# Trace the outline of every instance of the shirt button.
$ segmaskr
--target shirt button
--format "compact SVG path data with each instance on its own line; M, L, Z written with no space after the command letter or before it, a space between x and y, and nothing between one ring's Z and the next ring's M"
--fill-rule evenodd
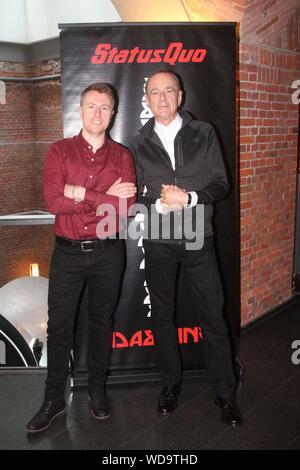
M88 176L91 178L93 178L93 175Z
M87 230L89 228L85 226L84 229L85 230Z
M91 158L91 161L94 162L94 158Z

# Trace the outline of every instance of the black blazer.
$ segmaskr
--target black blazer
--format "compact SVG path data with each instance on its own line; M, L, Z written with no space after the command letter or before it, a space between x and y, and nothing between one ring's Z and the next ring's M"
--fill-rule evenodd
M154 129L155 122L153 118L148 121L134 138L130 146L135 161L138 187L138 202L142 203L147 207L148 211L160 196L162 184L174 184L188 191L196 191L198 198L198 204L204 204L204 237L210 236L213 232L211 221L213 213L212 204L224 198L229 189L226 173L221 151L215 131L209 123L193 119L187 111L178 111L183 120L182 125L174 141L175 159L175 170L173 170L169 156ZM196 207L184 211L195 217ZM160 219L160 225L165 216L161 214ZM145 185L148 191L144 194L143 193ZM171 229L176 231L176 226ZM173 233L170 238L175 238Z

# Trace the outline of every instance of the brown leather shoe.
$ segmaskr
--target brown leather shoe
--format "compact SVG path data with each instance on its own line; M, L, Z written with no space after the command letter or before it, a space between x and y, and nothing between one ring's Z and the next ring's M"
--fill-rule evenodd
M64 414L65 412L65 400L45 400L42 405L40 409L27 425L25 430L29 433L38 433L44 431L49 428L55 418Z

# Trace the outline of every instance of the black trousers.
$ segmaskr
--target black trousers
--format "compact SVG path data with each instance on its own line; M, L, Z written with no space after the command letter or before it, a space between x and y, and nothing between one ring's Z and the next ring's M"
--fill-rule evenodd
M176 277L179 265L184 270L184 274L189 286L189 291L203 335L204 357L209 381L215 395L225 398L230 398L234 392L236 381L233 367L231 349L227 328L223 315L223 292L215 254L213 237L207 237L201 250L186 250L184 243L180 244L152 242L144 239L146 281L149 289L151 305L152 328L158 355L158 359L163 385L169 387L181 381L182 375L182 369L178 344L177 330L174 321L174 305L176 290Z
M85 281L88 288L88 317L89 327L88 350L88 383L89 393L94 395L103 389L109 364L111 347L111 330L113 315L119 295L122 275L124 267L124 248L122 240L111 240L104 246L89 252L83 252L80 247L63 246L56 243L50 266L48 302L48 335L47 352L48 370L45 395L45 399L63 399L68 373L68 367L73 338L74 319L80 295Z

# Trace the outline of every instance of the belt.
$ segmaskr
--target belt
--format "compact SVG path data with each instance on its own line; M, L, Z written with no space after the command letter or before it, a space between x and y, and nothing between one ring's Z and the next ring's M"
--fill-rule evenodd
M89 252L93 251L97 249L101 249L110 246L119 240L119 234L115 234L116 238L97 239L91 240L73 240L64 238L57 236L56 237L56 243L62 245L71 247L70 246L81 249L81 251L85 252Z

